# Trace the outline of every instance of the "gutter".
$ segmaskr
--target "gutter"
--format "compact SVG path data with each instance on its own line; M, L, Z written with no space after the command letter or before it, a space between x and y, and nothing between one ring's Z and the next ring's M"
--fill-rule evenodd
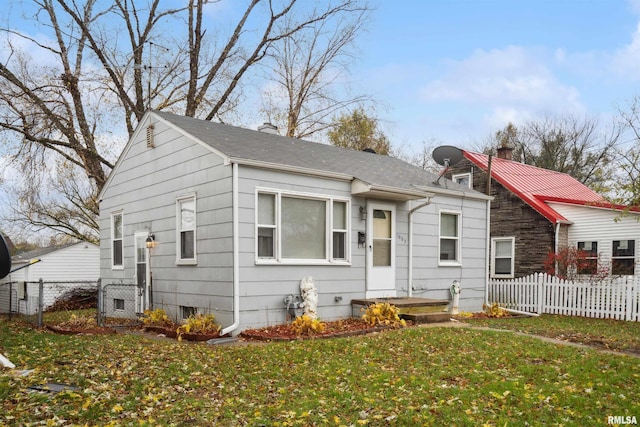
M238 185L238 163L232 163L232 212L233 246L233 323L225 328L220 333L221 335L225 335L237 329L240 323L240 310L239 306L240 298L239 258L239 219L238 194L239 190Z
M407 295L410 299L412 297L413 263L413 249L412 245L413 241L413 214L418 210L430 204L431 204L433 195L429 195L426 201L409 210L408 217L408 259L408 274Z

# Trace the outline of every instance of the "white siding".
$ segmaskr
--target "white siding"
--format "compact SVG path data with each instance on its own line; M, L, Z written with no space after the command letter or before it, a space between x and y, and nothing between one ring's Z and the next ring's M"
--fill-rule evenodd
M612 240L635 240L636 275L640 275L640 227L640 215L636 213L623 214L618 211L600 208L557 203L548 203L551 207L573 223L568 229L569 246L574 246L580 241L597 241L602 261L607 262L612 258Z

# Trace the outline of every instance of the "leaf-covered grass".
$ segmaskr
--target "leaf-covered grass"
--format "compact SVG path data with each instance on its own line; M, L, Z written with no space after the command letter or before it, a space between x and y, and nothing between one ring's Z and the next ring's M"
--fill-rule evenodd
M619 351L628 351L640 353L640 322L635 322L607 319L600 319L554 315L543 315L539 317L531 317L464 319L464 322L479 326L486 326L492 328L510 330L596 346Z
M500 426L511 425L606 425L606 415L637 415L637 394L640 387L640 365L637 358L551 344L530 337L466 328L408 328L359 337L234 346L215 346L154 340L134 335L94 336L65 336L22 328L19 324L0 321L0 349L20 369L36 369L30 376L18 377L0 371L0 425L40 423L51 425L222 425L275 426L346 425L398 426L415 425ZM72 384L79 389L55 394L28 392L27 386L54 383Z

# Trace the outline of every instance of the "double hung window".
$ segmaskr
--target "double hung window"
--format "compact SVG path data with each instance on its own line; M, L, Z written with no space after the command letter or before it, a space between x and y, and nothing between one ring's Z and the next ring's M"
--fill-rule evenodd
M440 265L453 264L459 264L461 259L460 256L460 213L454 212L440 212L440 228L439 251Z
M196 261L196 201L195 196L188 196L177 199L177 216L178 234L177 245L178 263L189 264L194 264Z
M111 217L111 224L112 234L111 238L112 248L112 268L123 268L123 215L121 211L117 213L113 213Z

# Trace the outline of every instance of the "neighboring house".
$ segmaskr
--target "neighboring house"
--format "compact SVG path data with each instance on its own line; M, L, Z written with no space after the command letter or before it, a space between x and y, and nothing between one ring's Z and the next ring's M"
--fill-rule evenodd
M85 287L89 284L95 285L100 276L100 248L96 245L85 242L79 242L38 249L18 254L12 257L12 273L0 281L0 284L12 282L11 291L17 301L17 305L11 305L22 314L34 314L38 306L39 287L38 282L41 278L45 283L45 291L43 297L43 304L45 308L54 303L57 297L74 286ZM0 286L0 302L8 299L9 286ZM8 303L1 303L0 307L8 307Z
M100 195L101 275L103 286L134 283L146 292L138 300L106 297L105 305L113 304L122 313L139 312L149 306L164 308L172 318L180 320L195 312L211 312L224 327L223 332L236 334L246 328L285 323L285 297L299 295L301 279L312 276L319 295L318 314L325 321L351 316L351 299L408 296L448 299L451 282L459 279L462 289L460 309L481 310L486 280L488 196L449 182L447 186L433 184L436 176L392 157L278 136L268 126L261 132L156 111L146 113L118 160Z
M491 237L490 274L492 278L514 278L544 271L544 262L549 252L568 247L576 247L586 251L595 263L599 258L603 272L615 275L640 275L637 264L640 247L640 224L637 210L625 211L624 207L607 203L604 198L567 174L526 165L511 160L511 148L501 146L498 150L498 157L491 158L491 195L495 197L491 204L490 233ZM464 150L462 161L450 168L448 175L456 182L486 193L489 156ZM594 275L597 271L582 271Z

